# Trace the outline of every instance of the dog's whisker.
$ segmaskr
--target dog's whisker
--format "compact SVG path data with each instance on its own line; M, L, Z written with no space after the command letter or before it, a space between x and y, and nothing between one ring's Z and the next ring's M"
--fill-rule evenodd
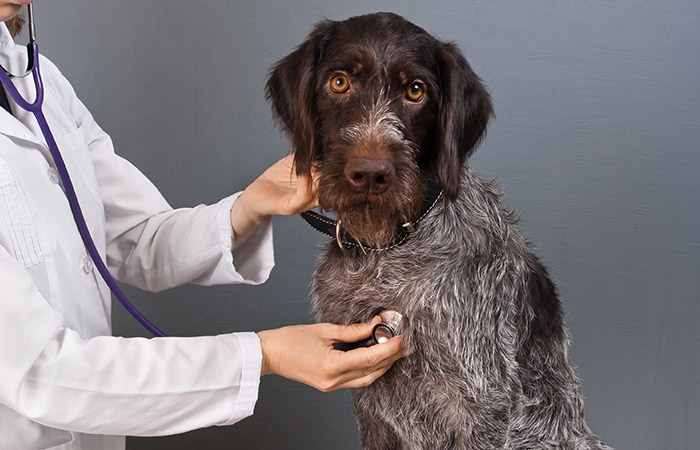
M364 255L367 255L367 252L364 247L361 241L357 238L355 238L356 241L359 247Z

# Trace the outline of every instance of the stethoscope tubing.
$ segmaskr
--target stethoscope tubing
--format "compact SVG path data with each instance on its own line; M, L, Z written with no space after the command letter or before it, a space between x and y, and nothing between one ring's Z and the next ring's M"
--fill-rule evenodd
M72 214L82 240L99 273L117 299L134 318L145 328L156 337L166 337L164 333L144 316L131 302L118 285L108 270L90 234L68 171L57 144L42 110L44 95L43 81L40 74L38 46L32 37L32 41L27 47L29 58L33 58L31 70L35 85L35 99L31 103L22 97L10 79L4 69L0 70L0 81L13 99L20 107L32 113L35 117L42 133L62 182L66 196L68 200ZM30 26L33 31L33 23Z

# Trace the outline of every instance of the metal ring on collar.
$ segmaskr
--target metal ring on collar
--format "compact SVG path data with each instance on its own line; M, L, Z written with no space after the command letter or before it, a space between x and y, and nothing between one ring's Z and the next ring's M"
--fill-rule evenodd
M342 243L341 236L341 223L343 222L339 218L336 222L336 237L337 243L341 250L345 250L345 249Z

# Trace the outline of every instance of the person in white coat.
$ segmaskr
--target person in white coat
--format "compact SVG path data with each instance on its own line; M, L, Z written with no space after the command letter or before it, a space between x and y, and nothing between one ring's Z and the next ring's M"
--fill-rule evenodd
M0 108L0 398L0 449L124 449L125 435L152 436L180 433L201 427L232 424L253 413L261 375L272 373L309 384L323 391L367 385L383 374L403 353L400 337L373 347L344 352L333 350L332 342L352 342L369 337L374 322L346 327L328 324L302 325L258 332L187 338L122 338L110 336L111 295L87 253L72 219L69 206L44 140L32 115L21 109L0 89L4 108ZM133 165L115 154L110 138L102 131L55 65L44 57L40 58L45 88L44 112L60 146L93 237L110 270L118 280L155 292L182 284L260 283L266 280L273 265L271 214L293 214L316 205L314 180L293 177L290 157L280 160L243 191L214 204L173 210L154 186ZM9 71L20 72L26 67L26 47L16 46L6 24L0 23L0 64ZM19 4L29 0L0 0L0 20L17 29ZM30 76L14 82L25 98L33 98L34 87Z

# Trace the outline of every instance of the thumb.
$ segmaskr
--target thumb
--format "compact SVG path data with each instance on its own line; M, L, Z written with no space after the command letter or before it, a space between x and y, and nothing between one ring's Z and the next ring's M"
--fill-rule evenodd
M331 339L337 342L356 342L369 337L375 325L381 322L381 318L378 316L374 316L372 320L366 323L360 323L348 325L335 325L335 334Z

